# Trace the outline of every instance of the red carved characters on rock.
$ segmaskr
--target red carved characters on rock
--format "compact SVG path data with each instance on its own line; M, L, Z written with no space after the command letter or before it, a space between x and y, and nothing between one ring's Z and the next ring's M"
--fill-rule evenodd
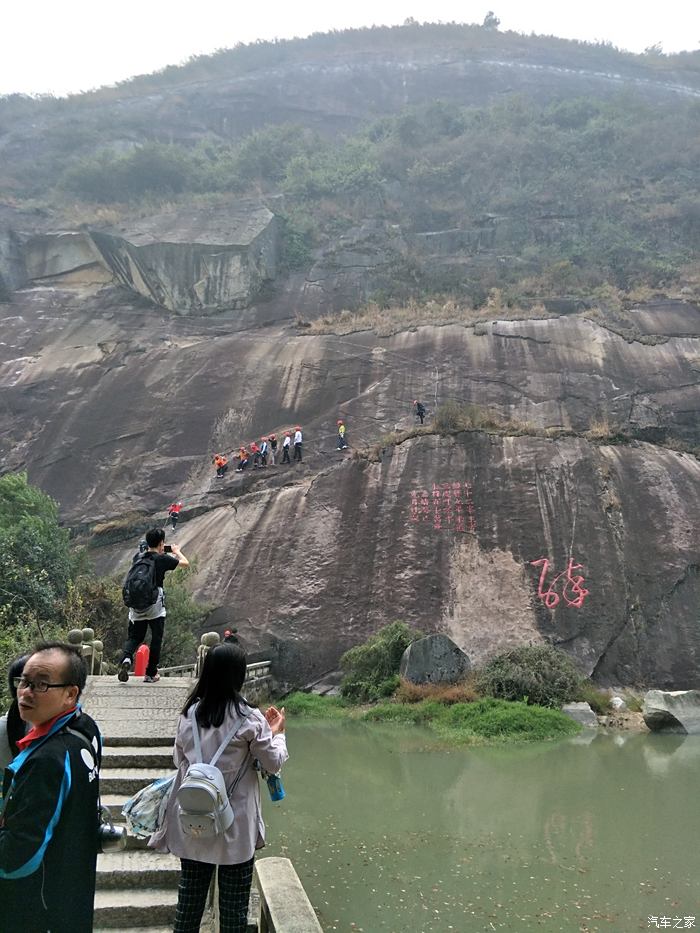
M582 565L574 562L573 558L569 558L566 569L555 575L547 587L547 578L550 568L550 562L546 557L530 562L532 566L541 567L538 585L538 595L542 600L547 608L552 609L556 608L562 600L566 606L574 608L581 608L590 592L583 585L585 580L583 575L573 573L575 571L584 569Z
M471 482L453 482L434 483L431 492L425 489L411 491L410 520L414 523L431 523L434 530L439 531L452 530L462 533L467 532L476 533L476 522Z

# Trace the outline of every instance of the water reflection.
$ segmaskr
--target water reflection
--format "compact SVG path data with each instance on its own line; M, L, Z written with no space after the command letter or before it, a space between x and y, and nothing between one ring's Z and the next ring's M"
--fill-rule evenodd
M394 931L402 933L485 930L597 930L628 931L647 928L647 916L679 909L684 917L700 913L700 878L698 782L700 775L700 737L606 734L592 731L565 741L513 748L445 749L429 733L418 729L358 724L293 724L289 732L293 758L285 773L286 801L266 812L271 843L265 854L288 854L294 861L326 930Z

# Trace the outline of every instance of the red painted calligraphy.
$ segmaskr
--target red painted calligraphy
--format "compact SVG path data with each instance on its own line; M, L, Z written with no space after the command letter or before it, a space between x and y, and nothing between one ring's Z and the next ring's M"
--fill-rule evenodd
M585 581L584 576L573 572L584 568L580 564L576 564L572 558L569 559L566 569L553 577L547 587L547 579L550 569L550 562L546 557L529 563L534 566L541 568L538 586L538 596L550 610L557 607L563 598L565 606L576 608L581 608L590 591L583 586Z
M471 484L467 482L444 482L439 484L434 483L430 492L424 489L411 491L410 510L410 521L416 523L431 523L435 531L453 530L462 533L466 531L476 533L476 520Z

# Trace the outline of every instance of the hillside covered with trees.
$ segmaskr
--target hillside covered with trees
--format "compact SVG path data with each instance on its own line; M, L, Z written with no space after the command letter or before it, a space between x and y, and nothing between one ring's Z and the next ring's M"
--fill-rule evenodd
M373 223L375 244L389 252L380 281L373 282L360 298L385 303L450 296L480 306L494 287L504 290L508 302L566 294L604 301L612 292L696 286L693 264L700 240L700 54L632 56L608 46L513 34L474 26L407 23L404 27L364 29L291 41L239 47L118 86L63 100L0 99L0 177L14 207L38 212L50 224L83 223L99 228L170 205L208 207L255 196L283 219L284 269L304 270L358 228ZM308 72L329 80L332 69L346 72L326 92L308 87ZM454 74L447 53L472 70ZM399 78L411 82L403 95L391 83ZM286 101L280 98L280 81L291 82ZM502 87L502 72L508 72L508 89ZM413 60L418 74L405 70Z

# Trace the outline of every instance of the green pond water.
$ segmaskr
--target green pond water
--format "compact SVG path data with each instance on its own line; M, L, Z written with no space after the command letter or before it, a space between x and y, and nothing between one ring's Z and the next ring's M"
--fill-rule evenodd
M668 929L700 928L700 737L587 734L558 742L494 748L446 748L429 732L411 727L292 720L288 725L290 759L283 776L287 797L280 805L265 801L268 846L259 854L290 857L326 931L421 933L428 931L622 931L657 929L652 919L668 918Z

